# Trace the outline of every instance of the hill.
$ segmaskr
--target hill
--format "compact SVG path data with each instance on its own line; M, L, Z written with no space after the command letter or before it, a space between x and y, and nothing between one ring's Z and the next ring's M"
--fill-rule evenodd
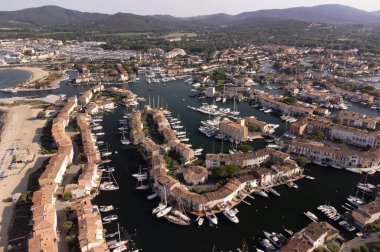
M247 19L269 18L273 18L287 20L291 19L301 21L310 21L331 24L348 24L371 23L380 23L380 19L379 16L373 13L342 5L330 4L326 5L322 5L310 7L300 7L284 9L260 10L262 11L248 12L242 13L237 15L238 20Z
M223 25L245 25L265 21L294 20L304 22L316 22L330 24L355 24L380 23L380 12L368 12L342 5L321 5L312 7L300 7L284 9L276 9L247 12L236 15L220 14L190 17L191 18L180 18L167 15L155 15L145 16L126 13L117 13L112 15L106 14L82 12L67 9L55 6L46 6L15 11L0 11L0 27L11 27L20 26L28 28L32 27L53 30L75 31L84 32L89 31L114 33L112 32L161 32L178 29L191 30L196 30Z
M64 26L70 24L76 24L91 23L99 21L109 16L107 14L91 13L70 10L63 8L55 6L45 6L36 8L31 8L15 11L0 11L0 20L7 21L30 24L36 26Z

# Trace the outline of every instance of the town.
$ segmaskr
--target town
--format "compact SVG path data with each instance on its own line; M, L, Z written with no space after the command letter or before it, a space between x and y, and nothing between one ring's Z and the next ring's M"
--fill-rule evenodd
M218 236L207 241L206 233L239 232L236 228L247 224L238 239L243 239L242 252L246 246L261 251L380 251L380 67L379 54L354 48L344 49L321 47L250 43L208 53L180 48L177 43L196 38L170 35L160 39L165 46L138 50L117 49L111 42L70 40L47 38L0 39L0 71L27 71L32 75L10 87L0 88L0 104L6 114L1 144L2 158L0 181L4 193L1 243L10 251L140 251L153 245L147 243L172 242L176 232L192 232L203 244L190 245L193 252L199 246L215 246L216 240L225 245L230 237ZM236 249L235 241L228 250Z

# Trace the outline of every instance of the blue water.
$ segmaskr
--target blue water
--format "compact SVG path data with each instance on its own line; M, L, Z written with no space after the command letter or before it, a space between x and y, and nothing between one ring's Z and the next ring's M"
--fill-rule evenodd
M15 87L17 83L24 82L31 78L32 74L30 72L22 70L10 69L2 69L4 70L0 70L0 89L9 88Z

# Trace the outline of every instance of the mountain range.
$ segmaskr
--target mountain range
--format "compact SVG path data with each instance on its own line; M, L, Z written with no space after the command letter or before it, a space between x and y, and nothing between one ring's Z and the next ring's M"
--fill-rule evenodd
M338 25L345 24L361 24L380 23L380 11L370 12L342 5L330 4L311 7L300 7L284 9L273 9L248 12L241 13L236 15L221 14L208 15L183 18L166 15L153 15L145 16L126 13L107 14L82 12L63 8L56 6L46 6L15 11L0 11L0 27L25 27L44 28L58 30L62 30L85 29L89 31L133 32L140 31L160 31L202 27L212 25L216 26L225 25L233 25L257 23L263 20L294 20L308 22L315 22Z

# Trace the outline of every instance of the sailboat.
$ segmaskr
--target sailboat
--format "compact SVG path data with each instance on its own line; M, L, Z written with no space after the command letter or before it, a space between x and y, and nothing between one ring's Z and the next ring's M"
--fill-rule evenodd
M165 215L165 218L171 222L175 224L182 225L190 225L191 219L187 216L183 206L182 203L181 199L179 202L179 210L175 209L172 209L170 213L170 214Z
M239 115L240 113L241 112L237 111L236 102L236 98L234 95L234 110L231 112L229 113L235 116Z
M118 240L114 245L113 243L110 247L109 245L109 249L115 249L112 251L116 251L120 252L126 250L126 245L128 242L128 240L121 240L120 230L120 226L118 223L118 233L117 231L118 236Z
M138 190L146 190L150 188L150 186L148 185L143 185L143 181L142 180L138 180L138 182L136 188Z
M124 145L128 145L132 142L126 138L125 135L125 131L122 131L121 143Z
M112 174L113 173L108 173L109 175L109 180L111 181L104 182L99 186L99 190L104 191L109 191L118 190L119 188L119 187L115 179Z
M155 215L159 218L160 218L166 215L172 210L172 206L167 206L167 207L160 211Z
M142 173L141 165L140 164L139 171L140 172L133 174L132 175L132 176L138 179L140 179L145 178L145 180L148 176L147 172Z
M223 95L222 102L225 103L226 102L225 91L225 84L223 87Z

